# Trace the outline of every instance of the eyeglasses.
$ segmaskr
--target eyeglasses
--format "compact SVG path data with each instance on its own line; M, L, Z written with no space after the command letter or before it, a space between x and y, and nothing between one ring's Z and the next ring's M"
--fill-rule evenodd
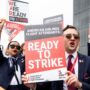
M67 34L64 36L68 39L72 39L70 38L74 37L74 39L80 39L80 36L76 34Z
M13 44L9 46L13 49L16 47L17 50L20 50L20 46L18 45L13 45Z

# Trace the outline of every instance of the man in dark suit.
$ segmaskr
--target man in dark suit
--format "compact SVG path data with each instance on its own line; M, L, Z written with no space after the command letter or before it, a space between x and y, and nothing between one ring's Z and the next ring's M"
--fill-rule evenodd
M68 71L67 72L68 76L66 80L64 81L66 82L62 81L58 81L52 82L52 90L69 90L68 86L71 86L75 88L70 90L90 90L90 57L83 55L79 53L78 54L78 49L80 41L80 36L79 32L78 32L76 27L69 25L67 25L63 30L64 39L65 43L65 52L66 50L65 54L66 56L67 68L68 66L68 61L69 63L68 56L69 55L73 55L73 58L71 59L72 61L72 66L70 70ZM74 69L74 73L73 71Z

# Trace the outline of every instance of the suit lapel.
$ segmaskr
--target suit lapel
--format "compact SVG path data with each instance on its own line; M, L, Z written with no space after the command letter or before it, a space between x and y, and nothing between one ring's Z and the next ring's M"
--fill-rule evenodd
M83 76L85 64L85 57L84 57L80 54L78 54L78 66L79 64L78 68L79 72L78 70L78 77L80 81L83 79Z

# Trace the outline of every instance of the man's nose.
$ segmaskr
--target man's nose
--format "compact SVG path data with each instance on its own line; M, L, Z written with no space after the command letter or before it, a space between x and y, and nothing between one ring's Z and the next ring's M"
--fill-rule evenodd
M71 37L71 39L75 39L73 34Z

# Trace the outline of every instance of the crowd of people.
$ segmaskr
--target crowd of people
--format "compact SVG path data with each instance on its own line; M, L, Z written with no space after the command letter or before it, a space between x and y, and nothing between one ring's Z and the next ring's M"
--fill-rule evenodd
M6 53L7 57L6 57L3 55L1 47L0 48L0 90L90 90L90 57L82 54L78 52L78 50L80 42L80 34L77 29L77 28L71 25L67 25L63 30L64 43L65 47L65 55L67 67L67 73L66 71L67 76L66 80L54 81L46 82L32 83L28 83L28 80L26 76L25 69L25 59L24 50L25 50L24 46L25 44L20 45L19 42L15 41L11 41L7 46ZM0 37L1 39L2 30L4 25L4 21L0 21Z

